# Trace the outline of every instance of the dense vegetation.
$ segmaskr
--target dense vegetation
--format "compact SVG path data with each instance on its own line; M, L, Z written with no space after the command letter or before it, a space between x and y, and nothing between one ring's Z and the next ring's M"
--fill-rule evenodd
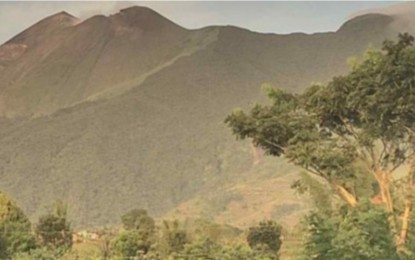
M190 225L176 221L163 221L161 225L157 225L154 219L148 215L146 211L137 209L131 210L121 217L122 228L115 230L100 230L104 235L100 238L100 242L96 246L98 253L94 255L81 255L72 248L73 244L74 233L67 219L67 212L66 205L61 202L56 203L55 211L41 217L32 231L31 224L23 213L7 196L0 194L0 204L1 214L0 253L2 259L86 259L180 259L184 260L203 259L270 259L278 259L278 255L281 244L281 227L273 221L262 222L257 226L251 228L241 236L239 230L205 221L198 221ZM239 239L245 236L247 241Z
M62 257L65 253L69 251L72 245L72 232L71 227L66 217L66 207L63 203L58 202L55 207L55 211L40 217L39 221L32 231L32 225L21 209L8 197L0 192L0 255L1 259L54 259Z

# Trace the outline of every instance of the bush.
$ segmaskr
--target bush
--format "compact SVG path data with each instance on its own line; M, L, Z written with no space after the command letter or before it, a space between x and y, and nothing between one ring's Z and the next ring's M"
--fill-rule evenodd
M250 247L253 249L269 250L277 254L280 248L282 243L281 238L281 233L282 229L280 225L273 221L263 221L259 223L259 225L254 227L250 227L248 232L247 241Z
M142 240L138 232L133 230L134 231L126 231L122 232L112 241L110 246L111 250L111 255L114 257L131 258L136 256L140 253L138 252L145 250L144 246L140 243Z

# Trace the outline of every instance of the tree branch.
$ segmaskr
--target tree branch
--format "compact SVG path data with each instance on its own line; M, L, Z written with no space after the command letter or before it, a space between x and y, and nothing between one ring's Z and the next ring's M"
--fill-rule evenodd
M270 145L275 147L276 148L280 149L284 154L285 152L285 148L277 144L266 139L262 139L264 142Z

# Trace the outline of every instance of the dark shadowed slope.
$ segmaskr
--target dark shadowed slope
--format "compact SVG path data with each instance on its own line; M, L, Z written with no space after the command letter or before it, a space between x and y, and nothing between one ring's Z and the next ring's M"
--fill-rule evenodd
M181 203L199 196L210 198L224 187L243 180L245 173L258 173L258 180L280 176L276 182L282 198L295 198L283 176L294 169L284 167L281 161L267 162L267 167L252 164L250 144L236 142L223 124L224 117L235 107L246 106L254 100L261 100L260 87L265 81L297 92L314 81L323 81L347 70L346 58L352 55L361 55L370 43L377 47L384 38L396 35L396 27L390 27L398 18L385 15L365 15L347 22L336 32L309 35L301 34L283 35L261 34L234 27L210 27L198 30L186 30L146 8L133 7L109 17L97 16L75 25L65 24L41 39L29 35L22 38L26 47L14 56L8 50L18 37L0 47L0 61L3 67L0 73L0 113L9 118L0 120L0 189L12 194L32 218L38 216L55 199L60 198L69 202L74 222L77 226L115 224L122 213L134 207L149 209L151 213L161 216ZM27 31L35 30L42 22Z

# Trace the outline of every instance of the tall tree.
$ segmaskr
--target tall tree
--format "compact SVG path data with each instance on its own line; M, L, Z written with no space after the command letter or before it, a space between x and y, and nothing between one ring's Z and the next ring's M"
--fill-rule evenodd
M0 192L0 258L7 259L11 257L17 253L28 252L36 247L36 241L31 229L31 224L29 220L23 212L9 197L4 194Z
M124 229L129 230L140 230L144 232L152 233L154 231L155 225L154 219L149 216L146 210L142 209L133 209L128 212L121 217L121 221L122 221Z
M121 218L125 231L120 233L117 237L114 238L111 244L111 247L114 252L112 253L127 257L137 256L139 254L147 255L154 243L155 235L156 228L154 219L148 215L146 210L140 209L133 209L126 213Z
M71 226L67 218L67 205L60 201L57 201L55 205L55 212L44 215L40 217L35 229L36 234L40 241L41 245L53 250L55 250L58 255L63 254L72 247L72 231Z
M382 51L368 51L365 58L360 64L354 65L349 74L333 78L327 85L313 85L300 94L292 94L282 90L268 89L268 95L271 101L271 105L257 105L248 113L236 109L225 121L239 138L251 138L255 144L263 148L271 155L283 156L296 165L301 167L309 173L325 180L335 193L352 208L365 197L356 190L362 177L372 178L376 185L374 191L379 191L379 202L391 216L390 220L397 246L401 248L405 247L410 226L414 185L415 145L415 50L412 46L414 38L407 34L400 34L398 42L384 41ZM398 175L397 171L404 172L403 177Z

